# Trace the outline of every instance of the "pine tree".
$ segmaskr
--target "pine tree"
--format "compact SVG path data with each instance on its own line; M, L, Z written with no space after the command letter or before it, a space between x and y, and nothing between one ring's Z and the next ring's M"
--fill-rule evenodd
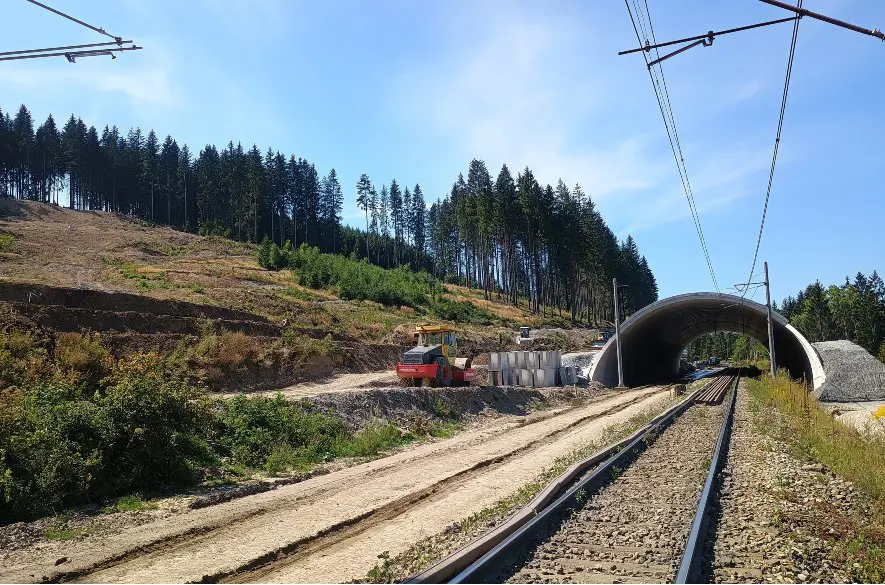
M366 242L366 259L370 258L369 247L369 210L371 206L371 200L373 188L371 181L366 174L362 174L356 186L357 194L357 204L365 212L366 220L366 232L365 236Z

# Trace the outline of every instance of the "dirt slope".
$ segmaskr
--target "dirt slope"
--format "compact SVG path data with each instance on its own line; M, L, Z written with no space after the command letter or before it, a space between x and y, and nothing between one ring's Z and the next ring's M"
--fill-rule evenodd
M0 556L0 581L12 582L79 577L91 582L176 582L226 578L231 580L342 581L363 576L383 549L395 554L422 536L438 530L512 492L555 458L600 435L603 427L625 419L667 398L658 388L650 388L592 400L583 406L556 410L527 417L507 417L444 441L422 445L395 455L257 495L171 517L131 529L112 537L88 537L82 541L53 544L37 550L25 549Z

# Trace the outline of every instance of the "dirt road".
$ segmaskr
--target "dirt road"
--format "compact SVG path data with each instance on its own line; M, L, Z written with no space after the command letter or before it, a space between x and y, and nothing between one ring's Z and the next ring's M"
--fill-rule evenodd
M396 386L400 383L394 371L388 370L377 372L341 374L323 382L306 382L297 384L277 390L248 393L249 396L265 395L270 396L280 393L285 397L291 399L307 398L321 394L344 392L360 388L384 386ZM219 395L224 398L231 398L239 395L242 393L225 393Z
M393 556L424 536L434 533L516 491L556 458L600 437L606 427L624 421L650 407L663 407L668 395L655 387L596 398L581 406L536 413L528 417L503 417L444 441L422 445L394 455L256 495L166 518L111 537L93 537L78 541L16 551L0 558L0 582L19 582L79 578L91 582L270 581L291 582L343 582L364 576L385 549Z

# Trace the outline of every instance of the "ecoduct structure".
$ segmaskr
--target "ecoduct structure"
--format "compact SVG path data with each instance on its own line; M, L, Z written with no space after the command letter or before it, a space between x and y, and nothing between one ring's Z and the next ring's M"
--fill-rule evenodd
M767 312L764 305L733 295L717 293L691 293L666 298L644 308L628 318L621 326L621 343L623 355L624 382L626 386L633 387L670 380L678 375L682 350L694 339L702 335L719 331L732 331L749 335L768 347ZM773 312L775 356L778 367L787 368L793 378L804 379L814 390L822 385L825 377L820 358L809 342L779 314ZM589 374L589 378L610 387L618 385L616 345L614 336L605 344Z

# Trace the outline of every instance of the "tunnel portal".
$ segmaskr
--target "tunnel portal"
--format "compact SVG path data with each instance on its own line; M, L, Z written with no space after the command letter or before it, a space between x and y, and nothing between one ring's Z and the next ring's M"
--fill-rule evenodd
M689 293L664 299L645 307L624 321L621 327L621 338L625 386L633 387L670 380L678 375L682 350L694 339L702 335L719 331L731 331L749 335L768 347L767 318L766 306L737 296L719 293ZM788 369L792 378L803 379L815 390L824 382L824 373L819 356L809 342L778 313L773 311L775 355L778 366ZM617 359L614 336L602 348L589 374L589 378L612 388L618 384Z

